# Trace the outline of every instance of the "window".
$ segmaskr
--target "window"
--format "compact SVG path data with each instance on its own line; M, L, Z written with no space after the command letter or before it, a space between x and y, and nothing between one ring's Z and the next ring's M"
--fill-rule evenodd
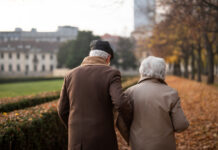
M45 65L42 65L42 71L45 71Z
M20 65L18 63L17 67L17 71L20 72Z
M36 73L37 69L37 65L34 65L34 70Z
M4 64L1 64L1 71L4 71Z
M9 69L8 69L10 73L12 70L12 66L13 65L9 64Z
M29 55L27 53L25 57L26 57L27 60L29 57Z
M31 45L26 45L26 47L25 45L26 49L30 49L31 47Z
M9 59L13 58L12 57L12 53L9 53Z
M53 71L53 65L50 65L50 71Z
M4 53L2 51L1 56L2 60L4 57Z
M23 48L23 45L18 45L18 48L21 49Z
M34 55L34 59L37 59L37 55L35 53Z
M50 57L51 61L53 59L53 55L51 53Z
M26 65L25 68L26 72L30 71L29 70L29 65Z
M17 59L20 59L20 53L17 53Z
M46 59L45 58L45 55L43 53L42 55L42 60Z
M38 59L36 54L35 53L33 60L34 63L38 63Z

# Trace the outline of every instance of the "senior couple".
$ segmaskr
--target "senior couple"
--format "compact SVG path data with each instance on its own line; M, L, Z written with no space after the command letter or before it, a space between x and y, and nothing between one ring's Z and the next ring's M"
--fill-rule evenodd
M80 66L71 70L65 77L57 108L60 119L68 130L68 150L118 150L118 146L114 126L114 121L113 108L119 112L119 116L116 123L118 128L125 139L129 143L132 150L175 150L176 148L174 133L176 132L180 132L188 128L188 123L180 105L180 100L177 91L168 86L164 80L165 78L165 63L163 59L151 56L143 60L139 70L141 78L137 84L123 92L121 84L121 76L119 70L110 67L110 60L113 59L113 51L108 41L95 40L91 42L89 56L84 59Z

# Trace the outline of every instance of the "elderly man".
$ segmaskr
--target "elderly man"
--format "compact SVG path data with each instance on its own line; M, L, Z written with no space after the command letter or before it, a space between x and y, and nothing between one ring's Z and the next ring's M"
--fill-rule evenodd
M134 99L134 111L133 120L130 129L129 141L131 146L132 150L175 150L176 146L174 132L180 132L188 128L189 124L186 118L180 105L180 99L176 90L173 89L166 84L164 80L165 78L165 61L161 58L150 56L142 61L139 71L141 75L141 79L139 80L138 84L131 87L125 91ZM121 132L124 135L128 135L121 131L127 131L122 129L122 120L118 119L118 128L120 124Z
M58 104L58 113L61 119L64 124L68 129L68 150L118 150L116 135L114 129L113 114L112 110L113 106L122 114L131 115L132 106L126 96L122 92L120 71L114 69L109 66L110 61L113 57L113 51L108 42L105 41L98 40L91 42L90 46L91 50L89 56L85 58L80 66L72 70L65 76L63 85Z

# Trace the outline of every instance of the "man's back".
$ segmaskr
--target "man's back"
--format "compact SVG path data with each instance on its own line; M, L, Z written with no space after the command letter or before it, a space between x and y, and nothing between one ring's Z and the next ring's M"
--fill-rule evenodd
M120 73L116 71L107 66L101 65L93 65L91 66L87 65L85 66L79 67L73 70L68 76L68 85L67 91L68 91L70 107L69 120L68 124L72 127L72 132L76 135L72 137L71 141L79 142L85 143L93 148L93 144L95 145L95 141L103 141L106 143L100 143L105 145L106 147L111 145L116 145L116 140L113 123L112 102L108 93L109 89L110 81L114 75ZM94 141L94 143L86 143Z
M58 106L58 110L60 118L68 129L68 149L75 150L117 150L117 142L115 133L114 129L112 108L114 104L114 106L121 111L130 108L131 105L128 105L125 96L122 91L121 82L121 77L119 71L108 66L104 63L105 61L99 57L86 57L81 66L74 69L69 73L67 75L65 78Z

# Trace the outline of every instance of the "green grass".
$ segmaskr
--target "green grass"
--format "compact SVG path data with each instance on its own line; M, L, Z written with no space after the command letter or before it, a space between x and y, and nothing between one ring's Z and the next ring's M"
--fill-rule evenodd
M7 97L25 96L27 95L36 94L43 92L56 91L61 89L63 83L63 79L59 80L41 81L26 82L22 83L16 83L0 84L0 98Z

